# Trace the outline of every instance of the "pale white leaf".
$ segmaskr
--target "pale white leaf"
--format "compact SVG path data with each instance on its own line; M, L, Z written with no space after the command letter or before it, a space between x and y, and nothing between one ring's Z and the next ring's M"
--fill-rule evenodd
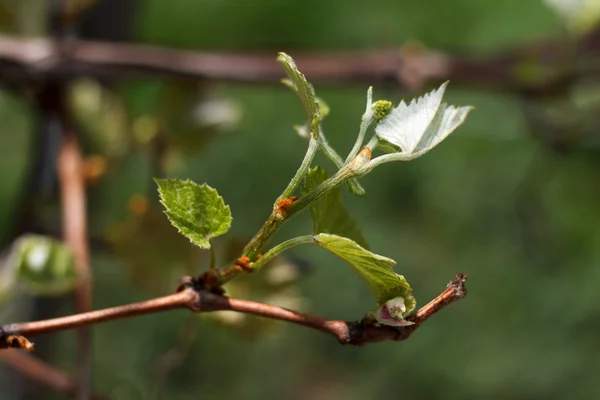
M472 107L458 107L450 106L445 103L443 103L418 143L414 150L414 154L423 154L437 145L459 126L463 123Z
M385 116L376 128L376 134L387 141L400 147L404 153L412 154L419 143L423 135L435 117L441 104L442 100L447 85L447 81L437 89L419 98L412 100L408 105L403 101Z

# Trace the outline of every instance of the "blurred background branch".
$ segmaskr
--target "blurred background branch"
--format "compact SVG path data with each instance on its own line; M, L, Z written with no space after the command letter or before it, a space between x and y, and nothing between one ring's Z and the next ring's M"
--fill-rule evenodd
M409 43L396 49L344 52L334 50L317 53L295 52L295 58L301 70L316 83L343 84L394 84L414 91L424 85L433 85L445 80L452 80L454 84L506 91L523 92L541 92L556 91L584 76L600 76L600 68L594 60L600 58L600 29L577 39L567 40L563 37L526 44L484 57L456 55L430 50L415 43ZM276 83L284 76L274 61L272 53L210 53L195 51L185 51L140 44L70 40L57 42L50 39L34 39L0 36L0 78L6 82L28 82L53 77L73 78L82 76L105 77L122 77L134 75L160 75L198 80L205 79L230 82Z
M5 350L0 353L0 360L33 381L42 383L50 388L74 398L79 391L77 382L69 374L50 365L34 357L19 350ZM108 397L96 394L91 395L91 400L108 400Z

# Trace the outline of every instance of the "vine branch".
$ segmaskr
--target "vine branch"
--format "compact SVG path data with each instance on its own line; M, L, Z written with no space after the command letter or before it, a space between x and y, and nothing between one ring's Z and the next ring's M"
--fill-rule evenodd
M14 350L0 351L0 359L10 367L36 382L40 382L49 387L57 391L72 397L78 392L78 385L74 379L69 374L25 353ZM108 397L97 394L92 396L92 400L108 400Z
M493 54L485 58L446 54L409 44L397 49L387 49L363 52L330 52L326 54L306 53L295 56L299 68L314 82L340 83L359 82L364 83L393 82L413 90L425 84L438 83L449 79L456 83L477 87L482 86L504 91L539 91L562 87L580 77L600 74L600 64L592 60L600 55L600 29L578 39L553 38ZM258 83L278 82L284 75L273 61L271 54L212 53L177 50L142 44L111 43L77 40L65 42L42 39L18 38L0 35L0 80L7 84L59 76L65 77L88 76L120 76L148 74L197 79ZM527 71L538 71L534 77L517 72L526 67Z
M84 313L92 310L92 288L88 245L87 240L86 202L81 153L75 135L66 130L65 123L61 121L64 132L62 140L61 149L58 159L58 172L61 189L61 202L63 217L63 233L65 242L72 250L74 257L74 265L77 277L77 282L75 290L75 308L77 313ZM91 389L91 335L89 329L82 327L78 331L78 371L79 383L78 388L79 392L77 399L90 399Z
M171 295L142 302L58 318L41 321L10 324L0 327L0 347L7 347L6 338L13 336L31 337L46 333L61 331L113 320L177 309L188 309L196 313L229 310L297 324L329 334L337 338L340 343L359 346L377 342L405 340L424 322L433 315L450 304L466 296L467 292L465 286L467 275L457 274L456 279L450 282L442 293L407 319L414 325L399 327L381 326L366 318L358 322L327 319L267 304L247 300L232 298L211 292L200 282L190 278L180 287L180 291Z

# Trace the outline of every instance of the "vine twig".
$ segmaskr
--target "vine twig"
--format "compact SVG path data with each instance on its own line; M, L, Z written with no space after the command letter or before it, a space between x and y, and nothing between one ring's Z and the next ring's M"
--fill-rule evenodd
M211 292L200 283L191 279L183 285L178 293L148 301L42 321L19 323L0 326L0 348L5 338L11 335L30 337L46 333L62 331L107 321L176 309L188 309L194 312L211 312L229 310L297 324L329 334L337 338L340 343L361 346L371 343L387 341L401 341L406 339L424 322L433 315L450 304L466 296L466 275L457 274L456 279L448 283L447 287L439 296L407 318L414 325L399 327L381 326L366 318L358 322L327 319L267 304L241 299L231 298Z

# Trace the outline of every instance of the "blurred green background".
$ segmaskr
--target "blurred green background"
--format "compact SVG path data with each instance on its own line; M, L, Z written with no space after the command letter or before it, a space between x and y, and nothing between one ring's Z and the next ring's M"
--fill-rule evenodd
M295 326L268 327L254 321L237 330L209 316L172 312L94 326L94 388L114 399L270 398L274 399L587 399L600 397L600 386L592 371L600 364L600 293L600 160L595 138L599 125L596 81L587 81L560 96L533 100L514 94L450 85L446 101L478 108L449 140L421 159L405 164L386 164L361 180L367 191L366 197L344 196L373 251L398 260L397 271L407 277L421 306L440 292L457 271L469 274L469 296L433 317L406 342L371 345L364 348L345 347L321 333ZM92 170L107 170L88 187L95 308L107 307L172 292L181 274L206 268L206 256L190 248L160 214L152 175L175 176L214 186L231 207L234 220L231 233L216 240L220 265L230 260L235 241L247 240L268 216L273 202L294 173L307 147L291 127L303 121L303 111L295 95L282 86L199 82L197 87L174 79L139 78L106 82L82 81L73 86L73 108L80 117L81 135ZM540 0L321 1L139 0L105 13L95 32L108 38L120 19L132 20L130 40L182 49L271 53L300 51L361 50L398 47L411 39L442 52L482 56L542 38L567 36L561 20ZM18 234L28 230L60 234L60 217L51 161L40 168L40 146L40 117L27 93L0 91L0 239L6 249ZM342 261L321 250L303 246L292 251L308 271L284 296L305 310L324 317L357 320L375 305L367 288ZM332 108L323 128L332 144L344 156L352 146L364 106L366 85L317 85L316 91ZM5 302L0 313L3 323L72 313L72 298L36 299L20 293ZM2 1L2 7L20 16L5 32L44 36L43 1ZM38 338L38 355L69 371L75 371L75 333L68 332ZM0 375L0 398L63 398L34 382L22 382L7 370ZM309 215L301 215L286 225L272 243L310 230ZM391 87L375 87L375 97L396 101L414 95ZM168 375L165 353L179 344L186 354ZM240 289L243 297L256 297L249 279ZM329 161L319 156L318 163L332 171ZM37 197L24 199L34 185Z

